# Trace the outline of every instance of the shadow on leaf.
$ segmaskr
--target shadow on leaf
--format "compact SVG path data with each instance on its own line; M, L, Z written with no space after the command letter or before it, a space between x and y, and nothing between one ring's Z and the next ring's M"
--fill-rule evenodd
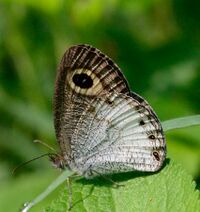
M88 185L92 184L95 186L107 186L115 188L121 186L123 186L123 183L121 185L121 182L124 182L128 181L128 180L136 178L149 176L157 174L163 169L170 163L170 159L168 158L167 158L164 163L163 166L159 171L155 172L138 172L140 171L122 173L118 173L110 175L99 176L94 178L95 179L88 179L82 178L75 181L78 183L80 183L84 185Z

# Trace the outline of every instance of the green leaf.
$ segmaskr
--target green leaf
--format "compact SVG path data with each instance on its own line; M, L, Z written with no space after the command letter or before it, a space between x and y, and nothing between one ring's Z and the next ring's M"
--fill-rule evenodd
M170 161L161 171L155 174L135 173L118 174L112 177L112 179L125 185L121 187L115 188L111 185L107 185L109 181L103 179L85 180L73 181L72 190L72 198L73 206L71 211L91 211L89 212L98 211L148 211L200 211L199 192L195 188L195 184L192 180L192 177L179 165ZM69 201L68 200L68 193L65 188L61 193L58 199L53 201L49 207L44 210L47 212L55 212L57 211L62 212L67 211Z

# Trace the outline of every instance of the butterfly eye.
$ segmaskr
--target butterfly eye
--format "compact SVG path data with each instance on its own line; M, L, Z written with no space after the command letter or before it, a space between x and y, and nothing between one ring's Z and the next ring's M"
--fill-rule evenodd
M75 74L73 77L73 81L75 84L75 85L80 87L81 88L88 88L92 87L93 83L93 82L92 78L85 73L81 73L79 74Z
M154 150L153 155L157 161L160 161L160 157L157 151L155 151Z

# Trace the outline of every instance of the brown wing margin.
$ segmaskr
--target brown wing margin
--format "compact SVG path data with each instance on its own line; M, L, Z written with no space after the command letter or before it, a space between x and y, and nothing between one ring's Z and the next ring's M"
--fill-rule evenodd
M120 84L121 82L121 86L117 92L127 94L125 95L130 95L130 91L128 83L121 71L121 70L109 57L104 54L99 50L91 46L87 45L83 44L85 45L76 45L69 48L64 55L61 63L63 68L72 70L79 69L79 68L91 70L102 82L105 85L105 89L109 89L111 86L111 84ZM111 83L107 83L106 79L108 79L110 78L113 80L109 82Z

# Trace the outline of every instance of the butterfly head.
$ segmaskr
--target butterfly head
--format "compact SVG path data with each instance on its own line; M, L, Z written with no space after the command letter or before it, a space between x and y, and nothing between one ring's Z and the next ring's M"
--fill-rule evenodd
M64 157L62 155L58 154L49 154L49 159L52 163L54 167L59 169L63 169L67 166L65 164Z

